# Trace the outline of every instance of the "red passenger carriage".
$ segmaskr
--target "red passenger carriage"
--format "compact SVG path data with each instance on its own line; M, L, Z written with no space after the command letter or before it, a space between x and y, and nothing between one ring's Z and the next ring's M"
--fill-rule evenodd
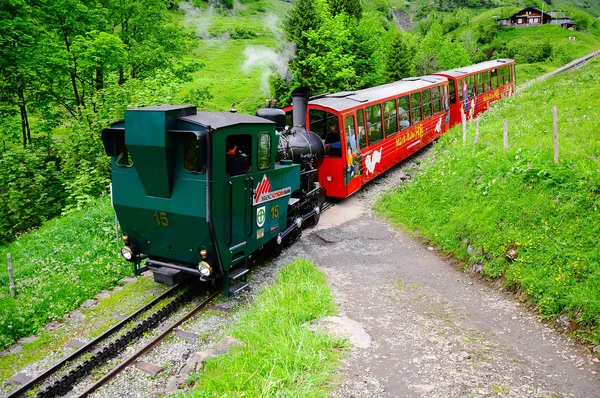
M447 96L448 80L440 76L425 76L418 78L410 78L382 86L362 90L317 96L309 101L307 109L307 129L319 135L325 141L326 153L325 158L318 172L319 182L326 190L326 195L332 197L345 198L357 191L360 187L436 139L448 129L449 118ZM290 115L291 107L286 109Z
M471 120L480 113L486 111L492 103L506 96L512 96L515 91L515 61L511 59L498 59L460 68L436 73L435 75L447 77L449 85L450 121L450 127L460 123L464 114L465 120Z

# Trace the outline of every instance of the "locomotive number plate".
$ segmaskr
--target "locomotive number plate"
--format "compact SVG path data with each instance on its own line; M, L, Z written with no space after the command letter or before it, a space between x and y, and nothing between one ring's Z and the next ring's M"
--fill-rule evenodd
M157 221L157 225L167 227L171 224L170 223L166 212L159 212L155 211L153 214L153 218L154 216L156 223Z

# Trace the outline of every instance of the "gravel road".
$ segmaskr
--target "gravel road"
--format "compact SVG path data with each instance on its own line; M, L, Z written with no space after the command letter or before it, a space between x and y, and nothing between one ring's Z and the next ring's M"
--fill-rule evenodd
M414 159L389 172L379 181L357 195L336 205L321 218L322 223L298 242L300 252L317 263L328 279L340 308L341 314L360 322L372 338L372 347L365 349L355 349L342 368L343 382L334 397L600 397L600 368L598 360L552 328L540 322L534 313L522 307L512 295L497 290L484 281L467 275L450 262L441 258L432 247L428 247L402 233L374 215L370 209L382 190L399 185L407 176L403 168L414 168Z

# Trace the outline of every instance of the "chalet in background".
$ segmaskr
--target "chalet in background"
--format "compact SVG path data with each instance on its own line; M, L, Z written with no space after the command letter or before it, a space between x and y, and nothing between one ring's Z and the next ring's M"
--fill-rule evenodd
M543 12L540 10L533 7L527 7L507 18L498 20L498 27L505 27L509 26L520 27L536 26L546 24L558 25L566 29L575 30L576 26L575 22L571 19L562 11L551 11Z

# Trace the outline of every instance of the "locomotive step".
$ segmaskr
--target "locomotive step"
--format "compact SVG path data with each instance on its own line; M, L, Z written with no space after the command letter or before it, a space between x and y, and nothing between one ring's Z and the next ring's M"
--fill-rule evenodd
M249 284L246 282L240 282L230 288L229 291L229 292L231 295L235 295L236 293L241 291L249 287Z
M235 280L245 275L249 272L249 269L245 268L239 268L230 272L229 277L231 280Z

